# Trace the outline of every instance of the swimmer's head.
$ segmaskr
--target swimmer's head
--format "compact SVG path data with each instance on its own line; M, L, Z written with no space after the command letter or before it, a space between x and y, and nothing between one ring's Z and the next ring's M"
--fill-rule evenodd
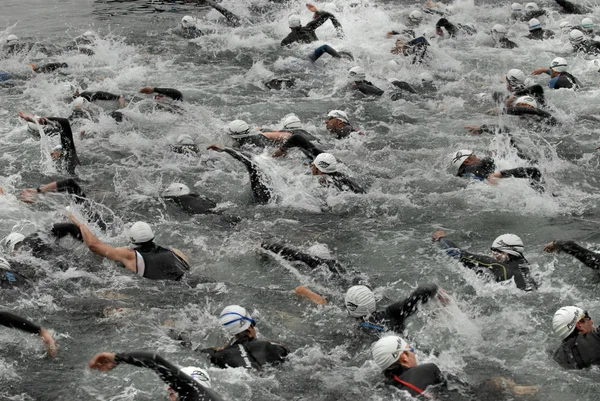
M500 24L495 24L492 28L491 34L494 39L494 40L498 41L506 37L507 31L506 27Z
M61 144L57 144L59 145L54 146L51 151L50 154L52 159L56 161L57 160L59 159L62 154L63 150L63 148Z
M409 14L408 18L411 23L415 25L416 25L420 24L423 20L423 16L420 10L414 10Z
M511 13L516 14L521 14L522 12L522 5L519 3L512 3L511 6Z
M19 42L19 38L15 35L10 34L6 39L6 45L9 46L13 46L15 45Z
M571 22L569 21L562 21L559 25L560 28L563 33L569 33L572 29L573 27Z
M553 59L550 65L551 72L558 73L566 72L567 70L568 65L566 60L565 59L561 57L556 57L558 58Z
M187 15L183 17L181 21L181 27L185 29L191 28L195 26L195 19L191 16Z
M11 232L13 233L8 234L2 241L3 246L8 250L8 252L12 254L19 246L21 242L26 238L23 234L15 232Z
M356 285L348 289L345 298L345 306L347 311L350 316L358 318L365 317L376 311L376 300L373 291L366 286L362 285Z
M492 254L497 260L504 261L509 257L508 255L519 257L523 257L524 247L523 242L520 237L514 234L503 234L494 240L491 246Z
M592 32L594 27L594 24L592 19L588 17L584 18L583 18L581 22L581 25L584 30L588 32Z
M193 138L188 134L181 134L177 139L177 143L183 145L193 145L195 144Z
M210 377L207 371L201 368L189 366L190 367L186 367L180 368L181 372L189 376L196 382L205 388L212 388L211 381ZM169 397L171 401L175 401L179 398L176 390L169 386L168 389L169 393Z
M533 31L537 30L542 29L541 23L538 19L534 18L532 18L528 23L528 27L529 31Z
M283 129L300 129L302 128L302 124L300 119L296 115L292 113L283 118L282 125Z
M328 153L321 153L317 155L311 164L311 168L314 175L329 174L334 173L338 171L337 167L338 163L336 159L332 154Z
M173 183L163 191L162 196L165 197L175 197L180 196L187 195L191 193L190 188L186 185L182 183Z
M95 40L96 36L94 32L90 30L86 31L81 35L85 40L91 41Z
M525 75L523 71L518 69L512 69L507 72L506 79L508 86L508 90L515 90L520 89L524 87Z
M325 121L326 127L329 131L334 132L340 129L345 125L349 124L348 114L343 111L339 110L333 110L329 112Z
M516 107L537 108L538 106L537 102L534 97L528 96L523 96L518 98L517 98L514 103Z
M129 230L128 234L130 242L135 247L141 246L154 240L155 236L149 224L139 221L134 223Z
M526 4L524 8L526 12L538 11L539 9L538 5L534 2L530 2Z
M291 29L297 28L301 27L301 19L299 15L295 14L288 16L288 24Z
M241 120L235 120L230 122L227 129L230 136L235 139L246 137L250 135L250 127L245 121Z
M567 306L561 308L555 312L553 319L553 330L563 341L574 333L582 334L586 334L594 330L594 326L592 320L587 311L584 310L575 306Z
M231 305L224 308L221 312L219 318L219 322L226 332L232 337L236 336L248 330L252 331L254 330L255 322L245 308L238 305ZM256 334L249 333L254 337Z
M408 344L405 340L397 336L387 336L380 339L372 345L371 350L372 357L379 369L383 371L400 366L407 368L411 368L417 366L418 364L415 353L415 349Z
M570 31L569 36L569 40L572 45L576 45L582 43L585 39L585 35L579 30L575 29Z
M460 172L461 167L465 164L469 164L469 159L475 157L473 151L464 149L456 152L453 158L452 157L450 168L453 175L458 176Z
M362 81L366 79L366 73L363 68L359 66L355 66L350 69L348 73L348 80L351 82L358 82Z

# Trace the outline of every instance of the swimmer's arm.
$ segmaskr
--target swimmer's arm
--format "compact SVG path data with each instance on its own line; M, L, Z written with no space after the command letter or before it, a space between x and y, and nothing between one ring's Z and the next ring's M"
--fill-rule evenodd
M573 256L587 266L593 269L600 269L600 255L581 246L570 240L555 240L543 249L547 252L557 251L558 253L562 251Z
M49 331L41 327L36 325L28 320L13 314L6 312L0 312L0 325L11 328L20 330L28 333L40 335L46 347L49 356L55 357L57 353L55 340L54 339Z
M544 73L550 75L550 69L545 67L540 67L542 68L538 68L531 72L532 75L540 75Z
M206 0L205 3L209 5L218 11L224 16L231 26L236 27L240 26L240 21L239 17L238 17L230 11L212 1L213 0Z
M136 264L136 258L135 251L128 248L115 248L100 241L87 227L76 220L74 216L70 214L70 218L75 225L77 225L80 230L84 242L92 252L109 259L123 264L128 269L135 273L137 269Z
M149 94L156 93L161 95L166 96L174 100L183 100L183 95L179 90L172 88L160 88L147 86L140 89L139 91L140 93Z
M71 126L67 118L53 117L47 117L44 119L57 122L61 127L60 137L62 146L64 151L67 151L70 155L76 152Z
M229 148L222 148L222 151L230 155L235 159L242 162L243 163L250 169L254 169L254 164L248 157L237 151L233 149Z
M281 131L277 130L279 131L272 131L262 132L262 135L269 139L269 140L276 141L283 141L293 135L289 132L285 131Z
M429 299L435 296L438 291L438 286L435 284L430 284L418 288L408 297L401 301L388 306L385 311L388 315L396 320L401 322L416 312L420 303L427 303Z

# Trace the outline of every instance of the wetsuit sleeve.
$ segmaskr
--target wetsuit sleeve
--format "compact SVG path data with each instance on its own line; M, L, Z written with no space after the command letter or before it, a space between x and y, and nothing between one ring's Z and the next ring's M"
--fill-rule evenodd
M477 255L461 249L454 243L450 240L445 237L441 237L439 242L449 256L453 257L459 260L462 264L471 269L475 269L479 263L480 264L486 265L499 264L494 258L483 255Z
M296 41L295 37L294 32L292 32L289 34L281 41L280 46L286 46L291 44L295 42Z
M313 31L322 25L328 20L330 20L338 32L338 36L343 36L343 31L341 25L334 15L330 13L322 11L319 11L317 17L305 25L304 28L309 31Z
M176 366L155 353L136 351L138 352L120 353L116 355L115 360L118 363L125 363L130 365L152 369L162 380L176 391L182 395L202 394L206 393L204 387L194 381L191 377L184 373Z
M363 188L359 186L356 182L341 173L330 174L334 184L340 191L345 191L349 190L355 193L360 194L365 194L366 192Z
M393 82L392 80L392 85L404 91L406 91L410 93L416 94L417 92L411 85L406 82L402 81L394 80Z
M118 95L107 92L101 91L96 91L94 92L81 92L80 96L91 102L98 100L111 101L117 100L121 97Z
M206 0L205 2L212 7L221 13L226 19L231 26L236 27L240 26L241 25L239 17L238 17L230 11L212 1L213 0Z
M77 197L86 198L86 196L82 189L74 179L70 178L69 179L61 180L56 182L58 192L66 192Z
M580 10L572 3L568 1L564 0L555 0L557 4L563 8L566 12L571 13L580 13Z
M384 91L370 83L365 82L361 82L357 84L356 83L356 88L362 93L366 95L382 96L384 92Z
M510 177L519 178L526 178L531 179L535 181L541 181L541 173L538 168L532 167L520 167L515 169L504 170L500 171L501 175L501 178L506 178Z
M181 101L183 100L183 96L181 92L180 91L173 88L153 88L154 93L160 94L161 95L166 96L174 100L178 100Z
M330 271L337 274L341 274L345 273L345 269L341 266L339 262L333 259L325 259L310 255L278 243L262 243L261 246L265 249L279 254L287 260L296 261L301 261L313 269L326 264Z
M81 236L81 231L78 226L72 223L57 223L53 225L51 231L52 235L60 239L68 235L75 239L79 241L83 241L82 234Z
M403 325L404 320L416 312L420 303L427 303L429 299L437 294L438 288L437 284L431 284L417 288L408 298L388 306L386 309L386 313L390 318L394 320L397 325Z
M282 344L275 342L269 342L266 348L267 354L267 361L273 365L277 365L285 360L286 356L290 353L289 349Z
M227 153L237 160L243 163L246 167L249 173L251 186L254 197L258 202L267 203L271 200L271 195L268 186L263 183L260 170L250 158L231 148L223 148L223 152Z
M555 242L557 249L573 256L587 266L593 269L600 269L600 254L596 253L585 248L577 244L573 241L567 240L559 240Z
M28 333L35 334L40 334L41 328L33 323L24 318L18 316L7 312L0 312L0 325L11 328L17 329Z
M69 174L75 174L75 167L80 164L77 154L74 142L72 130L69 122L67 118L51 117L47 117L47 120L55 121L61 126L61 130L60 134L61 144L65 155L63 158L65 164L66 164L65 168Z
M287 151L291 148L297 147L301 149L307 156L313 159L319 154L323 153L323 151L315 147L316 146L301 134L297 133L291 136L285 141L281 147L282 151Z
M510 131L511 130L507 127L493 124L485 124L480 127L480 131L483 133L488 133L492 134L501 133L509 133Z

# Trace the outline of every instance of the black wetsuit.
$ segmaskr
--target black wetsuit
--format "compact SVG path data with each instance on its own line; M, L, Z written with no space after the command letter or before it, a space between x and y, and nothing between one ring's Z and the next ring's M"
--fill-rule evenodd
M561 251L573 256L583 263L587 266L593 269L600 269L600 254L596 253L585 248L577 244L573 241L567 240L558 240L554 241L555 247L558 251Z
M262 134L258 133L254 135L248 135L236 138L232 137L234 141L234 147L239 148L250 146L254 146L262 149L268 146L273 146L274 142Z
M153 92L163 96L169 97L171 99L179 101L183 101L183 97L182 93L178 90L173 88L153 88Z
M554 126L558 124L558 120L549 113L543 110L537 108L533 108L517 106L513 106L508 108L504 110L505 114L519 116L526 116L532 118L537 122L541 122L547 125Z
M445 28L451 38L455 37L459 32L463 32L468 35L474 35L478 31L471 27L464 25L459 24L455 25L450 22L445 18L441 18L436 24L436 30L439 34L442 28Z
M172 151L179 154L190 154L197 155L200 151L199 147L195 144L176 144L170 146L171 151Z
M358 81L351 84L351 89L359 91L363 94L369 96L382 96L385 92L379 88L375 86L370 82L366 80L361 80L363 81Z
M577 329L568 337L564 340L559 348L554 355L554 360L564 368L573 369L581 369L590 367L600 365L600 327L596 327L592 332L585 334L577 333Z
M103 101L115 101L115 102L119 100L120 96L115 94L103 91L85 91L79 94L79 96L82 97L90 102L94 102L98 100Z
M63 62L55 62L33 67L33 71L37 73L46 73L53 72L61 68L68 68L68 64Z
M163 197L164 199L174 203L182 209L187 212L191 214L200 214L215 213L211 210L216 207L217 203L213 201L197 194L186 194L188 195L172 196L167 196Z
M561 72L559 75L551 79L548 86L552 89L560 89L564 88L569 89L580 89L581 87L579 80L567 72Z
M242 340L235 339L227 346L223 349L219 350L215 350L211 348L201 350L209 354L211 363L212 363L220 368L237 367L253 368L259 370L265 365L278 365L285 361L286 356L289 354L289 349L280 343L269 340L261 340L254 338L246 338Z
M271 200L272 196L271 190L269 188L263 181L265 179L259 167L247 156L231 148L223 148L222 151L230 155L235 159L243 163L246 167L249 173L251 187L255 201L261 203L267 203Z
M20 250L31 253L34 257L42 259L48 259L54 256L66 254L67 250L61 248L49 242L42 233L38 233L36 232L25 237L22 241L15 245L15 250ZM70 236L78 241L83 242L83 238L79 227L72 223L55 223L51 229L51 235L57 239L60 239L66 236ZM57 261L56 264L61 270L67 270L69 266L64 266L61 261Z
M437 294L438 288L437 284L430 284L419 287L414 291L405 299L387 306L384 310L374 312L366 317L357 319L362 320L359 327L370 332L374 331L378 332L389 331L393 331L400 334L404 331L406 319L418 311L418 308L421 303L426 303Z
M134 249L136 253L140 254L144 261L144 271L140 272L136 256L136 274L148 279L157 280L168 280L177 281L181 280L189 269L189 265L171 250L158 246L151 241Z
M336 188L342 192L349 191L359 194L364 194L367 192L361 187L353 180L344 174L340 172L335 172L333 173L328 173L321 176L322 177L321 184L327 186L331 186L330 183Z
M24 276L12 270L5 269L0 267L0 289L7 289L16 288L16 287L29 285L29 280ZM2 322L2 312L0 312L0 325Z
M543 87L539 84L535 84L535 85L524 87L521 89L517 88L513 93L516 98L524 96L530 96L535 99L539 106L544 107L545 105L545 99Z
M238 27L241 25L241 21L239 17L234 14L220 5L211 0L204 0L204 4L205 3L209 5L218 11L225 17L227 22L229 26L234 27Z
M502 38L498 40L498 43L499 47L503 48L508 49L518 48L518 45L514 42L506 38Z
M441 237L439 241L441 245L446 251L448 255L457 259L465 266L474 271L479 275L483 277L492 279L498 282L509 280L513 278L518 289L529 291L537 289L537 285L531 276L529 263L523 256L519 257L513 255L509 255L509 259L505 262L501 262L492 257L475 254L465 250L461 249L446 237Z
M276 90L289 89L295 87L296 83L296 79L294 78L275 78L265 82L265 86L269 89Z
M217 393L210 389L203 386L187 374L181 371L179 367L169 362L156 353L137 351L138 352L119 353L114 357L117 364L124 363L135 366L148 368L153 370L165 383L178 393L178 401L224 401Z
M383 372L386 379L385 383L396 387L402 390L408 391L413 397L417 397L422 393L430 386L434 386L444 384L446 380L437 365L430 363L416 366L412 368L408 368L400 366L387 370Z
M39 335L42 328L24 318L15 315L8 312L4 312L0 311L0 325L11 328L20 330L29 333Z
M342 127L341 128L334 131L329 131L334 134L335 134L337 140L338 139L342 139L348 137L351 133L356 132L358 132L352 125L344 122Z
M529 31L529 35L525 36L526 38L534 40L539 40L550 39L554 37L554 33L553 31L540 28L537 29Z
M315 30L322 25L328 20L330 20L338 32L338 36L343 36L342 26L341 25L334 15L327 12L319 11L316 19L314 19L304 26L295 28L291 28L291 32L281 41L281 46L289 45L296 42L305 43L310 43L318 40Z
M527 22L534 18L538 18L546 14L546 11L543 9L537 9L539 10L534 10L527 12L521 17L522 21L526 21Z
M186 28L182 27L176 31L181 36L186 39L194 39L199 37L203 35L204 34L200 29L195 26L191 26L193 27L188 27Z
M573 47L576 52L579 52L591 55L596 55L600 54L600 42L599 42L592 40L584 40L583 42L575 44L573 44Z
M411 63L416 64L420 63L424 60L427 55L427 51L429 46L429 42L425 38L421 36L411 40L412 41L407 42L403 51L403 55L407 57L412 56L413 58Z
M69 121L65 118L55 117L47 117L46 119L57 123L60 127L60 138L62 147L62 151L58 161L60 166L70 175L75 175L75 167L81 164L77 154L74 142L73 135Z
M314 160L318 154L324 153L321 149L317 148L312 142L307 139L303 133L297 132L287 138L287 139L280 147L280 149L286 152L295 147L299 148L309 159ZM300 131L299 129L294 131Z
M584 14L591 11L591 9L587 7L583 6L576 5L569 1L565 0L555 0L558 5L561 6L564 12L574 14Z

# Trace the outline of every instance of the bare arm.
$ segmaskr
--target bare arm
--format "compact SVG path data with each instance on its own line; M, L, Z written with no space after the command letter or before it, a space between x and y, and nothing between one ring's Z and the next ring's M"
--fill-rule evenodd
M128 269L135 273L136 273L136 258L135 251L128 248L115 248L102 242L83 224L76 220L74 216L70 214L71 221L80 229L82 238L84 242L92 252L109 259L123 264Z

